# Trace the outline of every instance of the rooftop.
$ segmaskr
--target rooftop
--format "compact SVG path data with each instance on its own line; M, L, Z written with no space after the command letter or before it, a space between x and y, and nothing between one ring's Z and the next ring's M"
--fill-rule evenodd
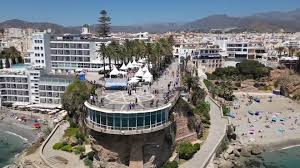
M178 93L178 88L180 83L179 79L179 73L177 72L178 68L176 63L172 63L169 68L158 80L154 81L152 85L145 85L139 86L135 88L129 89L131 91L131 95L128 90L114 90L97 89L96 92L97 95L95 97L91 97L87 104L92 107L99 111L106 112L125 112L132 113L142 111L150 111L153 109L166 108L164 107L169 106L176 100Z

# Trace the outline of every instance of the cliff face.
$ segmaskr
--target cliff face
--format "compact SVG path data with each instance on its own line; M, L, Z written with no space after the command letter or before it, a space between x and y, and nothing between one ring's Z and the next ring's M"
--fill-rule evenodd
M129 165L136 165L143 164L144 168L157 167L161 166L166 160L168 160L174 149L175 135L175 129L173 125L163 130L152 133L141 135L126 136L116 135L109 135L95 132L91 130L90 134L93 138L92 142L92 147L96 154L94 161L94 166L100 168L122 168L129 167Z

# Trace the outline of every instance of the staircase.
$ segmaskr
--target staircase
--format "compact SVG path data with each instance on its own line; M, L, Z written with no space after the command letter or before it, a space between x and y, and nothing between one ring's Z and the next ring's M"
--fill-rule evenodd
M189 130L188 126L187 125L188 121L187 117L186 117L182 115L176 115L175 119L176 121L177 128L176 133L176 142L181 142L186 141L191 142L197 140L197 133L194 131Z
M135 142L134 145L131 146L130 157L130 159L129 168L143 168L143 141L141 139L137 138L134 142Z

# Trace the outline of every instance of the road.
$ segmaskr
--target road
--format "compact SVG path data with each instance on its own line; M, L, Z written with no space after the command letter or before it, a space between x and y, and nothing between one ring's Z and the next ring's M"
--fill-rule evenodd
M201 149L194 155L192 159L189 160L180 166L180 168L202 168L206 167L211 157L214 153L220 142L223 138L226 133L226 125L228 124L228 120L225 118L223 118L222 113L218 105L208 96L207 95L206 99L210 104L210 120L211 124L209 129L209 133L207 138L201 146Z
M83 168L87 167L84 164L83 160L80 160L78 155L73 154L75 153L70 153L59 150L54 150L52 147L55 143L60 142L63 137L64 133L65 130L69 127L69 123L67 122L63 123L65 124L60 125L51 138L45 146L42 154L43 154L47 161L50 165L49 166L57 168L73 168L78 167ZM67 160L67 164L62 163L66 160Z

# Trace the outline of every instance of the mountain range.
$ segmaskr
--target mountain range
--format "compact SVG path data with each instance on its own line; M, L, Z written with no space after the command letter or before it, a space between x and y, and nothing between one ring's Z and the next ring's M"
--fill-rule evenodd
M243 31L260 32L277 32L282 30L292 32L300 32L300 9L290 11L286 12L282 12L276 11L272 12L258 13L250 16L238 17L229 16L224 14L218 15L213 15L189 22L181 23L162 23L146 24L134 25L122 26L112 25L112 32L154 32L161 33L159 32L178 31L196 31L207 32L212 29L222 29L235 28L235 30ZM66 27L58 24L45 22L31 22L15 19L12 20L8 20L0 23L0 28L7 28L11 27L20 28L35 28L43 30L50 28L56 33L80 33L80 26ZM97 26L98 25L91 25L91 29L94 33L97 27Z

